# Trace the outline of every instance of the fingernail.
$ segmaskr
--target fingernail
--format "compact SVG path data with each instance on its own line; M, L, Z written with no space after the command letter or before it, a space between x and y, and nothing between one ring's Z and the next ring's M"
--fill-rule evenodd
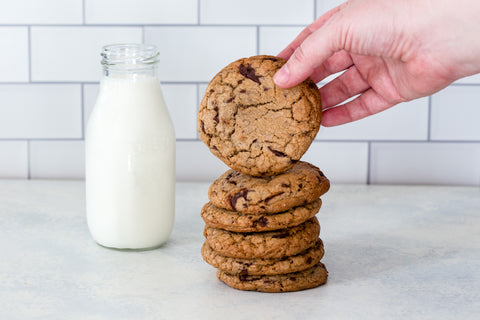
M290 74L287 66L285 64L274 76L273 78L275 83L278 85L284 85L288 82Z

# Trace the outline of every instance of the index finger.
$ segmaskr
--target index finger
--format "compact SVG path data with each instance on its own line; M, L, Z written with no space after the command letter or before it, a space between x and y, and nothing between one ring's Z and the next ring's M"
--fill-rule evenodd
M293 53L307 37L320 28L335 14L344 8L347 4L347 1L341 4L328 11L318 18L311 24L304 29L289 45L278 54L278 57L288 60Z

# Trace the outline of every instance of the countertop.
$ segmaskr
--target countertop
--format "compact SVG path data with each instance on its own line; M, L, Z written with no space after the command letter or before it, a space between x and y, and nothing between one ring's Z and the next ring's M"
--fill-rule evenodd
M103 248L91 239L86 225L84 183L80 181L44 181L0 180L0 319L478 319L480 311L480 188L461 187L332 185L330 192L323 196L323 206L317 216L322 227L321 234L326 252L323 260L330 274L327 285L300 292L273 294L238 291L227 286L217 280L214 268L203 262L199 251L203 241L203 221L200 217L200 209L207 200L208 183L177 183L175 227L169 240L164 246L152 251L120 251Z

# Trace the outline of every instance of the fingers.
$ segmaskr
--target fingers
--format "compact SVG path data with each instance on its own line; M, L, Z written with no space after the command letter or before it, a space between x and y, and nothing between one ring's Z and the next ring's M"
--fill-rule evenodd
M341 29L343 27L341 23L335 25L331 23L325 24L334 14L341 10L347 4L343 4L338 7L332 9L326 17L325 21L320 20L321 27L312 33L306 32L297 39L289 47L290 51L294 49L285 65L274 75L274 80L277 85L282 88L288 88L296 85L307 78L330 57L336 52L340 50L340 46L342 34ZM282 55L287 57L291 52L283 50ZM305 36L304 42L299 41ZM315 25L312 30L317 26Z
M394 105L396 103L386 101L383 97L370 88L358 97L351 101L337 107L331 108L324 111L322 117L322 125L326 127L334 126L343 124L358 120L371 115L387 109Z
M332 57L328 58L321 66L314 70L310 77L315 83L317 83L324 79L328 76L347 69L353 65L353 62L351 56L348 52L342 50L333 54Z
M317 30L324 25L324 23L330 19L330 17L342 9L343 9L346 3L344 3L328 11L321 16L303 30L287 47L278 54L277 56L287 60L306 38L311 34Z
M322 108L328 108L336 105L352 97L365 91L370 88L369 83L365 80L356 67L357 66L352 66L346 71L338 77L336 78L319 89L322 99Z

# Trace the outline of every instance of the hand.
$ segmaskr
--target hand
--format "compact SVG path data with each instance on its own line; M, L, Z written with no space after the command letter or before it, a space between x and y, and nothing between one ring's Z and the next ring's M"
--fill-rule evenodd
M318 82L330 75L341 71L345 72L319 89L322 96L323 113L322 126L333 126L357 120L384 110L398 103L430 95L440 90L459 78L480 72L480 0L462 0L458 1L442 0L351 0L327 12L300 33L278 56L289 60L277 73L274 78L277 85L284 88L291 87L310 77L313 81ZM355 100L333 107L356 95Z

